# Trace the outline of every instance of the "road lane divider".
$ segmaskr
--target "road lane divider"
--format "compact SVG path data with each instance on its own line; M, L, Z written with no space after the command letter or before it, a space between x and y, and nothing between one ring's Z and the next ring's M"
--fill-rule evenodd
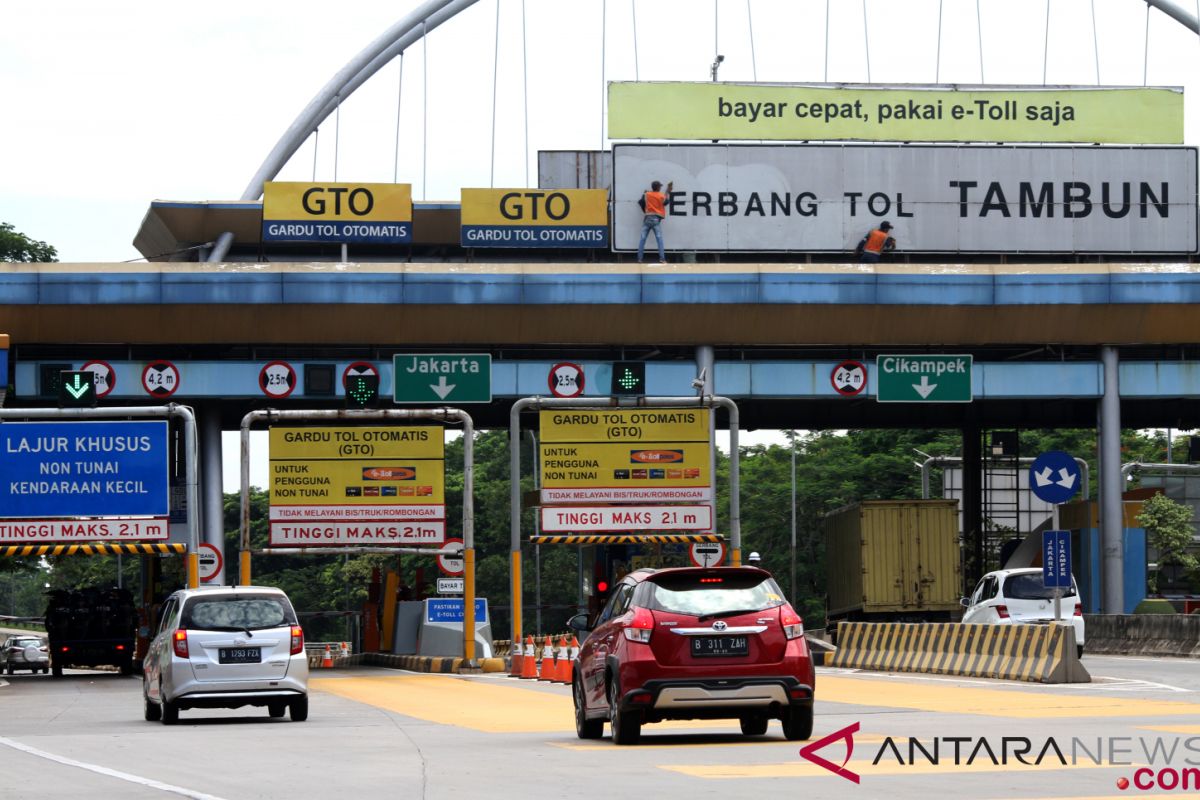
M1089 683L1091 678L1078 659L1073 629L1070 625L1048 624L993 625L945 623L879 623L841 622L838 628L838 648L829 662L830 666L880 671L928 673L1048 683Z

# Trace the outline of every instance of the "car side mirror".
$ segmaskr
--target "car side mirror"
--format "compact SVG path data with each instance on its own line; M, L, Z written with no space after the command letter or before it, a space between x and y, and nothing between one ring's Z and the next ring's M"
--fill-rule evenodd
M591 630L587 614L583 613L571 617L567 622L567 626L572 629L579 632L587 632Z
M971 603L969 597L962 597L959 602L961 606L966 607L970 607Z

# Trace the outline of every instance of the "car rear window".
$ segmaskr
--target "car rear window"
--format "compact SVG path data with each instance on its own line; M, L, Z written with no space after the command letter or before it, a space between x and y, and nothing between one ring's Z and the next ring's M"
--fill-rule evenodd
M721 575L698 573L682 573L657 577L651 582L653 587L648 603L651 610L699 616L721 615L733 612L754 612L776 607L784 603L783 594L772 578L758 573L732 573Z
M288 601L279 595L267 594L257 595L246 594L207 597L203 596L190 598L184 606L181 627L206 630L252 630L274 628L295 624L295 615Z
M1029 600L1044 600L1053 599L1055 589L1044 587L1042 573L1026 573L1011 575L1006 578L1003 590L1004 597L1008 599ZM1076 592L1074 585L1062 592L1065 597L1075 596Z
M12 644L20 647L24 647L32 645L35 646L41 646L43 643L41 639L34 638L15 639Z

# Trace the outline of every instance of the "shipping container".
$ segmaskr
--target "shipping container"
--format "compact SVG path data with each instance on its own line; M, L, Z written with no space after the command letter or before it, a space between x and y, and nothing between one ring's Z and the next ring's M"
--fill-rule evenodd
M824 521L828 594L828 624L832 633L838 621L955 621L961 616L961 571L957 500L899 500L895 501L865 501L831 512Z

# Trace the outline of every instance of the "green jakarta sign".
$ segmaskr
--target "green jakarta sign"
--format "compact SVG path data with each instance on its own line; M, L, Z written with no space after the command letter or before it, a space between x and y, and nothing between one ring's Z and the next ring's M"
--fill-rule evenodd
M446 403L451 404L491 402L491 354L396 354L393 358L393 372L394 378L393 403L400 404Z
M973 359L971 355L878 355L876 362L877 401L882 402L904 402L957 403L973 401L972 378Z

